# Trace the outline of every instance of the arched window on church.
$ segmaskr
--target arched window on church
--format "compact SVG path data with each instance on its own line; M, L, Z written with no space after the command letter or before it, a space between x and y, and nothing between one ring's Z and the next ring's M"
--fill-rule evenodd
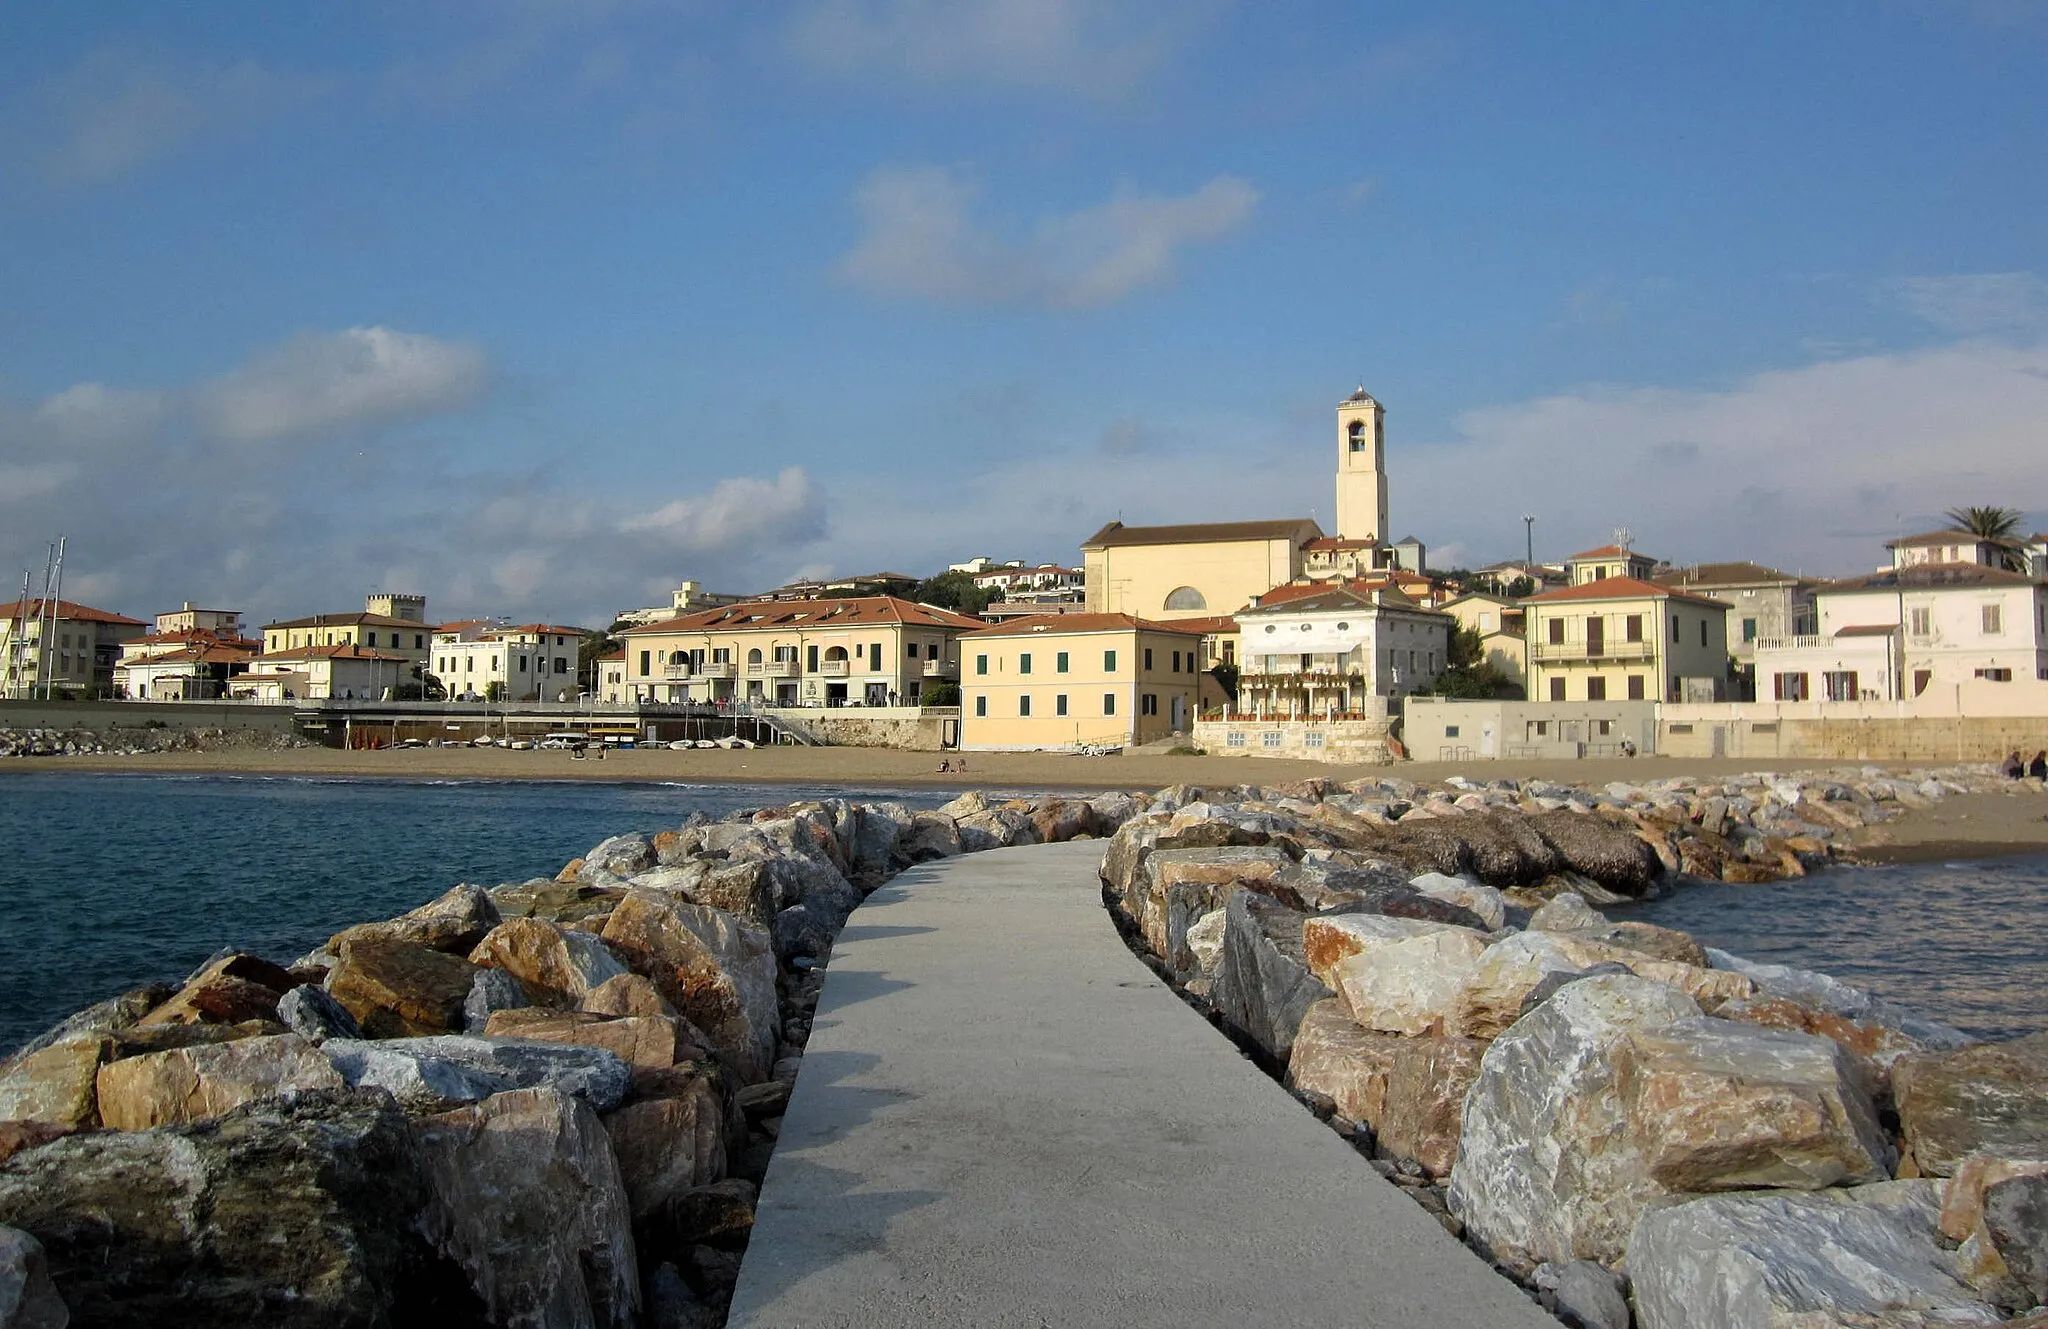
M1348 439L1350 451L1355 453L1368 450L1370 442L1365 422L1360 420L1353 420L1348 427Z
M1195 588L1184 586L1173 591L1165 598L1164 609L1170 611L1198 611L1207 609L1205 597Z

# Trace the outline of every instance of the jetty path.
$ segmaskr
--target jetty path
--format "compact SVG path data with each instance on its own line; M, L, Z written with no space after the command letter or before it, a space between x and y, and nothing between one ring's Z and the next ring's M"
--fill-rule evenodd
M1129 953L1102 905L1096 873L1101 842L988 851L907 870L856 910L838 941L760 1203L728 1324L737 1329L927 1326L1350 1326L1413 1329L1556 1329L1557 1322L1463 1246L1251 1063Z

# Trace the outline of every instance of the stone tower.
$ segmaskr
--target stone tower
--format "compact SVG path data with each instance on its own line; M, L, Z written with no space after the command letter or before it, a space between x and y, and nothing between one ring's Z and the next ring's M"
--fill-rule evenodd
M1360 387L1337 407L1339 451L1336 484L1336 535L1345 539L1384 542L1389 539L1387 479L1384 462L1384 408Z

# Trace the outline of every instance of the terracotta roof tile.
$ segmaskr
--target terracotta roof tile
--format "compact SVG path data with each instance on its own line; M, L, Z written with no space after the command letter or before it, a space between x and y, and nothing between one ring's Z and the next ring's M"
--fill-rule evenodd
M1322 532L1312 519L1303 519L1133 527L1112 521L1082 543L1082 549L1168 544L1205 543L1283 539L1299 544L1322 537Z
M126 626L148 626L144 621L93 608L59 598L52 602L58 618L71 621L95 622ZM42 613L44 602L43 597L33 597L27 600L21 600L0 604L0 618L9 619L36 618Z
M1723 602L1632 577L1616 576L1544 593L1530 598L1529 603L1545 603L1566 601L1659 598L1677 599L1724 611L1729 607Z
M1210 629L1181 623L1147 620L1120 613L1083 613L1029 616L962 635L973 638L1123 631L1162 632L1199 637Z
M947 610L887 596L805 600L757 600L692 612L670 619L624 630L622 637L704 631L777 631L846 626L910 626L971 629L980 627L982 621Z

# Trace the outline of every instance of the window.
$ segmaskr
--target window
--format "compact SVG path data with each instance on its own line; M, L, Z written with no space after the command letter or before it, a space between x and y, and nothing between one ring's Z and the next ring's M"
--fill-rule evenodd
M528 672L528 657L522 655L518 657L519 672Z
M1145 715L1157 715L1158 711L1157 700L1157 695L1152 693L1141 694L1140 701L1140 714Z
M1446 737L1453 738L1460 736L1460 727L1456 725L1447 725L1444 732Z
M1910 631L1912 635L1924 637L1930 635L1930 610L1925 607L1917 607L1910 610Z
M1283 734L1279 731L1269 730L1261 734L1262 747L1269 748L1280 748L1283 744Z
M1197 590L1191 587L1183 586L1170 593L1165 600L1164 608L1169 611L1201 611L1207 608L1205 597Z
M871 644L869 652L870 660L869 668L871 672L880 672L882 668L882 655L883 645L878 642Z
M819 672L820 666L820 646L813 644L807 647L807 658L806 667L808 672L815 673Z
M1056 652L1055 667L1057 673L1068 673L1070 666L1070 656L1068 652Z
M1989 667L1976 669L1974 673L1976 677L1989 681L2008 682L2012 680L2012 670L2008 667Z
M1566 684L1565 679L1557 676L1549 680L1549 701L1560 702L1566 700L1565 692Z
M567 674L569 671L569 660L565 657L557 657L555 672L559 675Z
M1563 617L1555 617L1548 620L1547 628L1549 644L1560 645L1565 642L1565 623Z
M1103 704L1102 715L1107 716L1114 716L1116 712L1116 693L1104 693L1103 698Z
M1996 635L2002 633L2002 608L2000 604L1993 603L1981 606L1982 622L1982 630L1985 635Z
M1113 650L1105 650L1103 654L1103 666L1104 672L1113 674L1117 667L1117 652Z
M913 642L907 644L906 651L906 659L913 662L919 660L919 649L917 644Z
M987 699L986 695L977 695L975 698L975 715L978 717L986 717L987 713Z
M1646 681L1644 677L1639 675L1628 675L1627 680L1627 697L1631 700L1644 700L1646 691Z
M1751 732L1758 734L1777 734L1779 727L1776 722L1756 722L1751 725Z
M1587 678L1587 701L1604 701L1606 697L1606 678L1599 676L1595 676Z
M1703 617L1699 623L1700 633L1700 644L1703 648L1709 645L1709 624Z
M1806 701L1809 695L1808 675L1803 672L1774 674L1774 699L1781 701Z
M1065 717L1068 713L1068 694L1055 694L1055 716Z
M1030 653L1021 653L1019 657L1019 670L1020 674L1028 675L1032 673L1032 657Z
M639 654L639 672L643 675L651 674L651 652L643 649ZM466 660L465 669L469 666Z
M1746 617L1741 620L1741 639L1746 644L1754 642L1758 634L1758 620L1753 617Z
M1143 652L1143 656L1142 665L1144 670L1148 672L1152 671L1154 666L1152 649L1146 648Z
M1692 724L1673 723L1669 727L1669 732L1674 735L1686 735L1695 732Z
M1608 736L1611 732L1612 721L1608 719L1600 719L1594 722L1597 734L1601 736Z
M975 671L977 675L985 675L989 672L988 667L989 657L985 654L978 654L976 658Z
M926 660L937 661L940 655L938 643L928 643L926 647Z
M1177 649L1171 653L1171 659L1170 672L1176 673L1180 673L1181 654Z
M375 647L377 644L377 634L373 631L368 631L366 635L365 645L369 647ZM394 638L393 645L397 644L396 634L394 634ZM67 637L65 643L66 645L70 644Z
M1855 671L1830 671L1823 674L1823 680L1827 699L1831 701L1853 701L1858 699L1858 679Z
M1629 642L1641 642L1643 638L1643 629L1642 616L1639 614L1627 615L1624 622L1624 639Z
M1680 619L1678 615L1672 614L1670 624L1670 640L1672 644L1677 644L1681 641L1680 630Z
M1325 734L1319 730L1310 730L1304 734L1304 746L1311 748L1322 748L1325 743Z
M1019 708L1018 713L1020 717L1029 717L1032 713L1032 698L1027 694L1019 697Z
M1230 747L1246 747L1246 735L1241 731L1228 731L1226 737L1226 745Z
M1533 731L1535 736L1539 737L1543 737L1547 736L1548 730L1548 721L1539 721L1533 722Z

